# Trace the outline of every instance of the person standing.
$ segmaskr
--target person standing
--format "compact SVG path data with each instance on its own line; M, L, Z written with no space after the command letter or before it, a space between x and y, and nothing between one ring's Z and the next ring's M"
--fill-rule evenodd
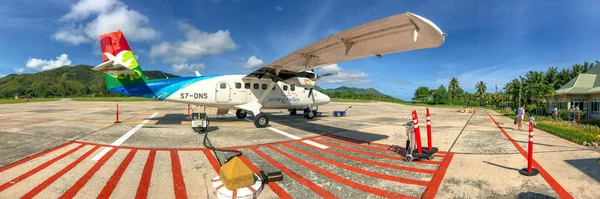
M553 122L556 122L556 118L558 117L558 113L557 106L555 105L552 111Z
M522 105L519 109L518 107L517 114L517 120L518 130L522 130L523 118L527 116L526 115L524 111L524 105Z
M578 104L576 104L574 108L574 112L573 110L574 116L574 122L577 123L580 121L580 110L578 106Z
M570 114L568 122L569 120L569 122L574 120L574 108L572 105L570 109L569 108Z

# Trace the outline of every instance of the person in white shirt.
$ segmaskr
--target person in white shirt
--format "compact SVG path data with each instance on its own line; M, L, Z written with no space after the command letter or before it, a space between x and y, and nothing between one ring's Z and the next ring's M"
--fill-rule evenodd
M524 110L524 106L523 105L518 109L517 114L517 120L518 130L522 130L522 126L524 117L528 116L526 115Z

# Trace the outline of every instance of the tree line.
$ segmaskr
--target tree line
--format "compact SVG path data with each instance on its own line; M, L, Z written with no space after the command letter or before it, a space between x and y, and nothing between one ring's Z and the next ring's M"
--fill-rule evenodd
M548 98L553 97L555 91L567 83L581 73L585 73L600 63L597 60L595 63L585 62L582 64L575 64L570 68L564 68L559 71L556 67L550 67L545 71L529 71L525 74L510 81L500 88L496 88L492 92L488 92L488 87L485 82L481 81L477 82L475 86L475 92L471 93L464 91L460 86L459 80L454 77L450 79L447 89L443 84L434 90L427 87L421 87L417 88L412 99L415 102L435 104L466 105L468 101L473 105L502 107L516 107L519 103L519 89L521 96L521 104L526 104L528 111L545 109Z
M31 74L12 74L0 79L0 98L12 98L16 96L22 97L35 98L66 97L114 97L123 95L107 92L106 87L104 74L91 70L92 66L81 65L75 66L65 66L54 69ZM180 77L178 76L158 71L144 71L144 75L149 79L153 79L169 77Z

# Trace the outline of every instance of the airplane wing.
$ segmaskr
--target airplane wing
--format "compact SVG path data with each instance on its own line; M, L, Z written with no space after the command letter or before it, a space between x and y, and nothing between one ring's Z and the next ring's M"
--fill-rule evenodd
M335 34L309 45L286 56L249 74L247 77L255 77L259 78L268 77L272 78L277 77L283 79L294 77L297 72L309 70L322 66L330 64L373 56L380 56L385 54L413 50L438 47L444 43L444 38L445 34L432 22L422 17L409 12L396 15L370 22Z

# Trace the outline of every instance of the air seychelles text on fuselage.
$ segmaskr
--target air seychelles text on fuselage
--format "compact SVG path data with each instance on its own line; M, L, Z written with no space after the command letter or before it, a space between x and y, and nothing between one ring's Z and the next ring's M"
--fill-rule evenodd
M295 97L289 98L282 98L276 97L278 98L269 98L269 102L278 102L283 104L287 103L298 102L300 101L300 99Z

